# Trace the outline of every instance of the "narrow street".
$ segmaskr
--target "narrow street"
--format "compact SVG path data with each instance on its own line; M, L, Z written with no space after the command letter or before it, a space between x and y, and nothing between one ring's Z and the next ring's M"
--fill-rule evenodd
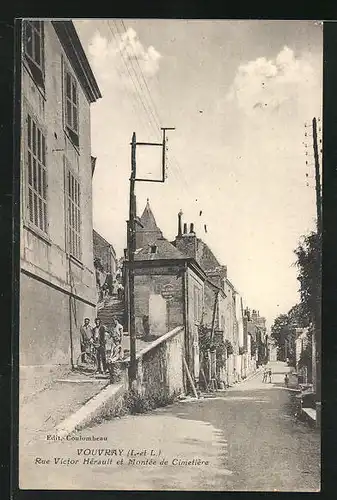
M145 415L129 416L102 423L79 433L82 439L88 436L106 437L108 441L73 441L36 443L26 450L21 471L25 471L21 487L28 488L33 484L36 488L65 489L110 489L170 490L261 491L317 491L320 487L320 472L319 467L320 441L319 432L296 420L293 403L295 392L286 390L283 385L284 373L287 369L284 363L276 362L270 364L273 371L273 380L271 384L262 383L261 374L214 398L181 402ZM77 449L120 449L116 460L106 456L85 456L89 459L110 460L110 464L85 464ZM129 464L130 456L126 456L128 450L141 451L146 449L146 455L133 456L132 459L144 461L148 459L147 465ZM78 461L67 465L54 464L57 457ZM208 462L198 465L186 465L178 460L194 460ZM33 464L37 457L46 460L51 460L49 464ZM116 464L122 455L124 464ZM164 465L159 463L163 458L168 462ZM150 463L154 459L156 464Z

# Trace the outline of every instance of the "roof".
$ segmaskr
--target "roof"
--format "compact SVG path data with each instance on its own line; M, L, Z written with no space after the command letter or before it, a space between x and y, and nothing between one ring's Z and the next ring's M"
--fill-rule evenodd
M101 246L110 247L115 255L115 251L113 245L110 243L104 238L95 230L93 228L93 235L94 249L97 244Z
M84 51L84 50L72 21L66 20L68 21L52 21L52 24L56 32L74 70L88 99L91 104L102 96L96 80Z
M147 199L147 203L144 209L142 216L140 217L140 221L143 226L142 230L145 231L160 231L160 228L158 227L154 216L149 203L149 199Z
M186 260L186 256L167 240L164 238L157 238L154 243L156 246L156 253L151 253L151 247L150 243L143 248L137 250L135 256L135 260L148 260L171 259L177 259Z

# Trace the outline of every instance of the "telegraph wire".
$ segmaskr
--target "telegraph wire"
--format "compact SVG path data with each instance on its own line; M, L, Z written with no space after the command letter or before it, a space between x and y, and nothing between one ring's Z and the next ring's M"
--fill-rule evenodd
M117 47L119 51L126 68L132 82L136 91L138 98L148 117L149 121L150 124L153 125L152 120L149 114L146 106L139 91L132 75L130 71L129 67L122 51L120 48L119 43L115 34L108 20L107 19L107 23L110 30L115 39ZM156 125L155 128L156 132L157 130Z
M137 106L139 106L139 101L136 100L136 96L135 95L127 86L123 81L123 78L121 70L116 65L115 67L125 90L130 98L130 102L135 113L135 114L140 120L147 129L150 130L148 122L143 118L143 114L141 113L137 110ZM114 36L117 47L118 46L118 42L114 34L110 28L111 32Z
M143 109L145 112L147 118L146 123L148 129L150 130L150 124L158 138L160 137L160 133L156 122L158 121L160 123L159 115L147 84L146 85L149 95L154 107L154 112L147 109L147 105L150 108L148 101L145 104L142 96L142 90L138 76L137 79L140 89L137 86L135 80L132 75L129 68L127 60L124 55L120 47L119 41L108 20L107 21L108 27L115 40L118 49L126 69L128 73L134 88L136 92L136 96ZM172 174L181 185L186 194L189 194L188 188L189 184L185 177L184 173L176 157L172 153L171 157L172 161L169 162L172 168ZM113 20L115 28L121 40L121 36L118 30L114 21ZM154 116L154 113L157 113L157 118L154 122L151 116ZM131 65L132 65L130 57L128 58ZM138 61L136 57L139 68L141 69ZM135 69L133 66L133 70L136 75ZM144 80L145 81L144 75L142 75Z
M148 86L146 82L138 60L137 56L133 47L131 45L131 49L133 53L133 56L136 61L140 71L140 75L142 76L142 80L145 82L145 86L148 92L148 94L152 103L152 105L154 104ZM125 50L127 54L130 65L136 77L140 89L142 90L143 88L142 84L133 64L133 60L130 55L127 49L127 44L125 44ZM148 101L148 108L154 120L155 125L160 129L161 125L161 121L160 121L158 113L157 114L157 115L154 114L151 107ZM120 37L122 44L123 42L122 37L118 29L118 27L115 21L113 20L114 26L115 24L116 31ZM124 27L125 33L126 34L128 33ZM155 110L155 104L153 107L154 107ZM123 21L122 19L122 22L124 25ZM145 98L145 94L144 92L144 96Z
M139 63L138 58L132 46L131 47L138 67L143 81L145 85L149 98L147 103L149 107L151 114L154 118L156 125L160 128L161 119L158 111L145 78L143 72ZM182 180L184 189L186 188L187 193L188 182L186 180L182 170L177 160L173 154L172 156L174 163L170 163L173 168L173 174L175 169L177 170L177 174L179 174L179 178L176 180ZM136 75L140 88L141 88L140 82L136 71L134 65L133 67L132 61L129 56L130 65L132 66L133 70ZM120 19L123 26L124 33L128 33L123 19ZM121 38L121 36L115 22L113 21L117 31ZM153 108L152 112L151 104Z
M153 99L149 88L147 83L140 65L136 54L134 49L132 48L135 58L137 65L140 71L140 74L147 90L150 100L154 110L156 116L158 120L159 126L162 122L161 121L159 112ZM121 23L126 34L127 32L126 27L123 19L121 19Z

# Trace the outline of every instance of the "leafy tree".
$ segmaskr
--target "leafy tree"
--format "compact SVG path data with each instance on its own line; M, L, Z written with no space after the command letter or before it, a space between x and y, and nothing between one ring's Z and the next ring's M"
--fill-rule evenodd
M312 232L308 235L303 237L297 248L294 251L297 257L296 266L298 270L298 274L297 278L300 283L300 289L301 303L304 313L308 320L312 322L316 330L320 330L321 320L321 289L322 285L321 280L321 238L319 234Z
M308 336L307 337L307 344L303 350L302 350L298 364L299 368L301 368L306 367L309 373L309 377L310 379L310 375L312 363L312 337L309 332Z

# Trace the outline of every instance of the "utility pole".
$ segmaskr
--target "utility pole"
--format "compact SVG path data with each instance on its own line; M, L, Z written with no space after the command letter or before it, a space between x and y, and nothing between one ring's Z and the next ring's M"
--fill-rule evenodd
M136 247L135 234L136 202L135 193L136 165L136 135L134 131L132 136L131 149L131 165L130 188L129 210L128 233L127 243L128 249L128 259L129 263L128 270L128 277L129 281L128 288L128 296L129 316L128 327L130 342L130 368L129 372L130 388L134 388L133 386L136 380L136 341L134 305L135 302L134 297L134 271L133 266Z
M317 133L317 121L315 116L312 121L313 135L313 148L314 152L315 174L316 205L317 213L317 231L319 242L319 250L318 263L321 261L321 249L322 227L322 206L321 187L320 170L318 146ZM320 370L321 348L321 327L320 323L321 313L321 306L320 302L321 290L319 290L317 295L316 314L315 337L316 343L316 392L317 400L321 402L321 374ZM318 273L321 271L318 268Z
M313 148L314 152L315 174L315 182L316 198L317 220L317 231L320 238L322 234L322 204L321 189L320 170L317 135L317 121L315 116L312 121L313 135Z
M129 213L129 218L127 226L127 248L128 270L128 305L129 309L128 320L128 327L130 342L130 354L129 383L130 389L136 389L137 373L136 348L135 308L134 266L136 246L136 224L140 224L136 216L136 205L135 182L159 182L164 183L166 175L166 130L176 130L172 127L162 127L163 135L163 143L148 143L136 141L136 133L134 132L132 136L131 147L131 165L130 188ZM162 147L162 179L156 179L136 178L136 146L157 146Z

